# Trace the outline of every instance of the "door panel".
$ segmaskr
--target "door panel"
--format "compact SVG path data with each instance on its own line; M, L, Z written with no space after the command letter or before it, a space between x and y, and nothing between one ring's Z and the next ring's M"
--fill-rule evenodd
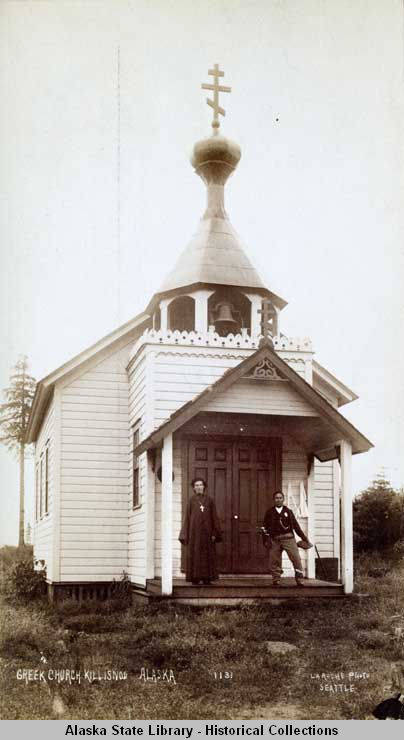
M264 573L268 571L267 553L262 544L262 538L257 530L262 524L265 512L271 506L273 493L276 488L276 460L272 450L268 447L262 448L255 442L248 444L235 442L235 463L233 471L233 495L232 499L233 509L233 568L235 573Z
M216 549L218 569L221 573L232 573L232 549L231 532L229 526L231 519L232 458L232 442L215 442L211 440L194 441L190 439L188 451L188 478L190 483L193 478L200 476L207 482L207 493L214 499L223 534L223 542L217 544ZM190 486L188 496L192 495L192 490ZM205 465L200 461L206 460Z
M280 440L262 438L237 440L227 438L227 440L210 438L201 440L189 439L188 444L188 476L188 482L199 475L206 480L208 485L208 494L214 498L223 533L223 543L217 545L218 568L220 573L267 573L267 551L263 548L261 536L256 529L262 525L265 512L272 503L273 492L280 486L281 477L280 460ZM188 495L193 494L190 485Z

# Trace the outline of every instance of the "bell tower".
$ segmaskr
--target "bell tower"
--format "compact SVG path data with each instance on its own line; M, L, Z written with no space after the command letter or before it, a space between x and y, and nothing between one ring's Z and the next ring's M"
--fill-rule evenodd
M195 234L175 264L174 268L150 303L147 311L153 315L153 328L165 332L196 332L200 335L213 334L222 337L241 335L256 339L260 336L262 323L261 319L262 301L266 301L267 309L273 316L272 326L278 330L278 314L287 303L266 287L247 256L240 239L232 226L225 208L225 184L237 167L241 157L240 145L221 134L219 116L225 116L225 110L219 103L219 93L231 93L231 88L219 83L224 74L216 63L208 73L214 82L202 84L202 88L213 92L213 100L207 97L207 103L213 110L212 135L195 143L191 158L191 165L206 187L206 208Z

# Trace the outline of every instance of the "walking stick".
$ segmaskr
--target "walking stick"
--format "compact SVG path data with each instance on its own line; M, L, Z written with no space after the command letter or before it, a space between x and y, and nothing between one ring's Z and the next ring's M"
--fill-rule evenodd
M321 569L323 573L324 579L327 580L327 577L328 575L326 571L322 560L319 553L317 546L315 544L315 550L321 566Z

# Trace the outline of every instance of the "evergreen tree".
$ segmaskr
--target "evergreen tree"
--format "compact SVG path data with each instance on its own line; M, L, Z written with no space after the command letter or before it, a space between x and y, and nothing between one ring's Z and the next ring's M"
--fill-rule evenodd
M400 491L396 491L388 480L382 475L378 475L366 489L360 493L353 503L353 518L354 540L355 550L384 550L390 547L401 538L403 530L403 498Z
M26 526L25 537L25 544L31 544L31 526L29 522L28 522Z
M36 381L28 372L28 360L27 356L22 356L16 364L10 377L10 386L3 391L6 403L0 404L0 441L12 452L17 454L19 459L19 473L20 477L19 484L19 546L24 545L24 496L26 436L26 432L30 411L35 393Z

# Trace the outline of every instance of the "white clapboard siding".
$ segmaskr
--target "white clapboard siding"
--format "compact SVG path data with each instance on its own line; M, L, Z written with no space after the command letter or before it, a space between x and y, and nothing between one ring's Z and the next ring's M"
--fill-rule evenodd
M175 411L223 375L227 368L237 365L241 358L211 358L204 363L201 356L183 355L180 363L174 352L170 364L168 355L164 352L164 363L158 353L154 367L153 387L155 426L161 425ZM268 414L317 416L316 412L287 382L265 381L250 381L240 380L206 404L205 410L210 411L246 413L254 412Z
M124 494L128 499L128 485L123 480L119 486L115 482L110 484L101 485L90 483L85 485L75 482L74 484L70 483L64 483L61 487L63 497L72 493L76 494L78 493L83 494L84 487L86 496L91 494L95 495L102 494L106 494L114 496Z
M66 498L64 496L61 506L61 511L66 512L66 516L69 516L68 512L77 512L77 510L82 509L83 511L83 516L94 516L89 511L90 499L86 498L85 500ZM123 502L118 500L120 499L114 496L113 500L110 495L108 500L105 496L102 499L97 497L97 501L94 500L93 509L98 516L105 512L109 512L116 513L116 508L118 503L127 503L127 497Z
M103 470L110 472L122 470L127 474L127 454L124 460L111 456L111 461L103 460L96 459L92 460L87 457L87 459L79 459L73 460L65 456L62 457L64 470L70 475L74 474L85 475L89 474L93 470L93 466L96 462L98 471ZM75 473L74 471L79 471Z
M64 519L61 528L61 532L70 535L65 538L70 540L70 536L84 534L91 539L95 537L100 537L102 541L108 541L108 537L113 534L119 534L121 541L127 541L128 528L127 521L119 520L118 522L107 519L107 523L96 522L91 519L87 521L80 518L80 525L70 519Z
M301 528L307 534L308 521L307 518L299 518L296 509L300 504L300 484L302 480L307 493L307 454L295 441L288 437L284 437L282 447L282 487L285 497L285 502L294 512ZM285 576L294 576L294 571L286 554L283 554L282 562L282 566ZM307 575L307 553L303 550L299 550L305 574ZM288 500L288 491L291 495L291 500Z
M303 416L317 416L316 412L292 387L288 382L276 381L257 381L239 380L206 405L205 410L210 411L269 414Z
M98 509L98 507L91 508L88 506L87 510L79 509L62 509L62 520L65 525L76 523L78 516L82 525L93 527L103 526L108 527L112 527L120 525L127 525L127 517L126 513L122 514L120 510L117 514L116 508L113 516L108 512ZM113 518L113 524L109 523Z
M91 464L90 460L84 462L81 460L77 461L65 460L63 462L63 473L62 480L68 477L93 478L97 478L101 476L108 481L110 479L127 478L127 465L125 470L122 468L120 463L116 461L111 461L111 465L109 466L104 462L95 461ZM96 470L91 466L96 465Z
M124 444L124 442L121 430L109 429L110 430L94 428L90 430L86 429L84 434L78 428L68 429L64 428L64 433L64 449L68 449L68 445L73 444L75 445L80 444L89 446L96 445L120 446Z
M314 464L314 516L315 520L314 535L314 539L321 557L334 557L334 496L333 465L332 461L322 463L315 459Z
M116 388L115 387L114 396L111 400L110 389L103 389L88 387L87 385L84 387L75 387L74 393L70 394L67 389L64 398L65 403L75 402L87 404L94 402L95 403L98 399L101 404L114 405L119 401L124 402L127 397L127 388L120 389L120 387Z
M221 377L225 371L237 365L251 353L235 349L232 351L199 347L189 348L176 347L155 352L153 367L153 387L155 414L154 425L158 426L175 411ZM272 399L266 392L264 399L264 406L262 406L258 389L250 391L256 402L253 409L259 413L272 413L304 415L317 415L292 389L274 394ZM219 398L215 399L206 410L244 412L248 410L250 399L244 402L234 385L226 394L226 399L232 402L230 407L219 405ZM305 372L304 363L299 364L298 371L304 378ZM265 386L282 385L268 382ZM295 367L296 359L288 363ZM260 383L251 382L250 387Z
M105 492L105 488L102 492L95 492L89 487L87 491L88 496L92 496L99 502L111 502L111 506L115 506L115 503L119 501L126 504L128 497L126 488L122 493L115 493L112 500L110 489ZM63 505L75 505L76 502L80 502L87 506L87 501L83 502L82 491L70 491L68 487L64 492L63 499Z
M121 462L122 460L127 461L128 453L128 446L123 446L117 449L113 447L108 448L104 451L100 451L99 447L96 451L87 448L87 449L83 451L81 446L74 450L73 451L70 446L63 451L62 458L65 461L88 461L90 453L93 461L97 461L99 464L104 463L109 463L112 461Z
M121 578L123 570L128 571L128 511L129 491L128 464L130 452L129 441L129 416L128 409L129 387L126 369L131 349L129 344L62 388L61 423L62 429L61 452L61 504L60 509L61 531L61 557L60 568L62 581L102 581Z
M72 402L62 404L62 408L64 413L65 418L80 418L83 413L90 416L91 419L94 414L94 419L104 419L119 418L119 416L123 414L126 418L128 410L127 404L127 400L120 399L119 403L115 401L115 403L105 404L103 402L93 403L85 403L79 402L75 404ZM104 399L96 399L99 401Z
M80 435L85 431L91 432L97 430L103 430L106 437L110 432L115 432L115 436L121 432L125 432L123 436L127 437L128 425L128 420L124 420L120 418L114 419L112 418L108 419L90 418L90 415L83 414L79 417L73 418L67 414L64 416L62 412L64 428L70 435L75 430L80 430Z
M66 551L71 550L69 551L86 552L91 553L91 557L98 557L96 556L104 557L108 554L113 558L120 557L119 551L126 551L127 546L125 542L109 542L106 544L99 542L82 542L65 543L65 547Z
M64 531L64 537L66 548L76 547L78 548L85 547L87 543L92 546L105 545L107 546L111 543L119 549L127 549L127 544L118 531L107 531L101 532L98 530L87 530L84 532L70 532L65 526Z
M221 377L228 369L235 366L248 355L239 353L214 354L214 350L201 350L201 348L188 348L183 351L178 347L178 351L173 349L158 352L154 355L152 380L153 388L154 426L159 426L175 411Z
M48 578L52 578L53 544L53 524L54 492L55 471L54 458L54 403L53 399L45 415L35 447L35 468L38 463L38 477L39 479L39 468L41 457L45 458L45 451L48 447L48 513L39 518L39 500L38 503L38 519L34 521L33 534L34 558L37 560L44 560ZM35 501L37 494L36 485L34 480L34 520L35 518ZM38 495L39 497L39 481L38 479ZM43 492L45 489L45 485L43 485Z
M61 571L61 582L68 582L78 583L83 582L109 582L116 578L117 581L116 573L119 566L115 563L110 565L106 564L93 565L87 564L84 566L76 566L78 565L64 567ZM118 579L120 578L121 574L119 574Z
M113 378L114 372L112 368L108 373L87 372L83 377L73 382L76 389L111 390L120 390L124 391L127 384L127 377L125 372L116 374L116 380L114 376Z
M133 432L134 428L139 428L139 439L142 440L145 436L146 402L146 359L143 353L130 369L129 380L129 422L130 430L129 449L130 453L128 462L127 473L130 484L130 490L128 516L128 573L132 582L144 586L146 582L146 508L147 504L146 485L147 454L142 454L139 459L139 504L138 508L133 508Z

